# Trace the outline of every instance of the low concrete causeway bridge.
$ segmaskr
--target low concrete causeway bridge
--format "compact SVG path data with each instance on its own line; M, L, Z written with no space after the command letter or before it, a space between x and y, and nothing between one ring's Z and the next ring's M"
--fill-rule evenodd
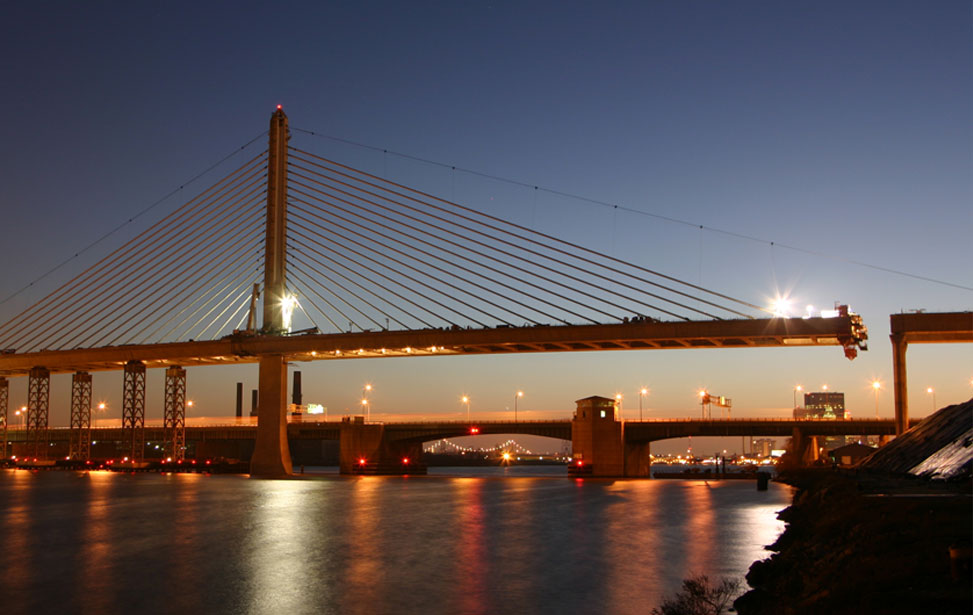
M403 446L419 447L424 438L457 435L470 427L432 423L287 425L287 362L369 358L624 350L841 346L849 359L866 348L867 331L860 318L842 305L835 318L770 317L767 309L444 200L289 145L291 130L281 107L271 117L268 148L79 275L0 326L0 454L6 457L8 437L8 378L28 376L25 441L32 456L45 455L60 431L49 429L50 376L57 373L73 373L69 457L87 460L93 438L102 431L91 426L91 371L123 371L122 435L134 464L144 460L146 438L157 438L145 424L145 373L152 368L166 369L163 439L167 456L182 456L187 438L208 433L185 425L186 366L259 363L258 426L227 429L224 437L254 437L251 475L274 478L291 474L290 437L340 438L345 462L392 472ZM908 425L905 395L905 349L910 342L973 341L971 314L894 316L896 434ZM650 440L681 435L794 434L795 424L679 421L626 424L611 418L612 429L625 430L625 439L594 437L623 447L647 445L633 457L642 464ZM568 422L544 424L483 424L482 433L535 433L568 435ZM604 427L579 428L577 415L571 433L576 455L591 460L590 436ZM889 425L840 422L847 429L886 433ZM292 332L294 313L311 325ZM624 470L614 461L604 461L600 469ZM822 425L797 429L841 429Z
M291 449L305 442L335 441L339 443L341 470L349 474L405 474L425 471L421 461L423 443L438 439L473 435L524 434L569 440L582 461L583 474L595 476L649 476L649 443L672 438L779 436L793 438L797 455L803 456L815 437L843 435L895 435L895 425L893 420L865 419L832 420L820 419L679 419L618 420L611 399L594 397L581 401L573 419L512 421L428 421L381 423L365 423L356 416L345 420L292 422L287 425L287 440ZM258 429L257 425L221 425L186 428L185 442L194 446L197 458L203 456L245 459L251 456ZM101 427L90 431L92 440L114 455L118 444L124 443L124 429ZM592 426L605 417L585 412L598 401L611 411L608 428L601 431L597 450L593 449ZM67 450L72 439L71 429L50 429L50 443L58 455ZM163 427L145 427L146 441L164 442L166 435ZM15 445L26 443L25 431L14 430L8 433Z

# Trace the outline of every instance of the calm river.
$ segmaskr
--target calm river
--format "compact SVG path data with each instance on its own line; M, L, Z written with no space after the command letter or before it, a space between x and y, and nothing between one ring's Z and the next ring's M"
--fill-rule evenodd
M0 470L0 610L4 615L52 613L125 613L440 614L513 613L536 614L646 614L693 572L740 578L784 528L774 514L790 503L791 489L777 484L759 493L753 481L572 480L556 467L431 468L429 477L344 477L323 473L276 481L230 476L47 472Z

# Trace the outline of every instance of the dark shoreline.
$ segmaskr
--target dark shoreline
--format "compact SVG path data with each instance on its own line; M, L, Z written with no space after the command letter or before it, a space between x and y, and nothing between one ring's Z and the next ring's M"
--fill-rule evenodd
M778 515L788 526L769 550L775 552L767 559L753 563L746 577L751 589L733 603L740 615L816 613L888 613L973 613L973 579L969 570L968 547L973 536L973 501L969 481L951 483L817 469L784 472L779 480L798 488L792 504ZM966 553L966 561L952 561L950 557Z

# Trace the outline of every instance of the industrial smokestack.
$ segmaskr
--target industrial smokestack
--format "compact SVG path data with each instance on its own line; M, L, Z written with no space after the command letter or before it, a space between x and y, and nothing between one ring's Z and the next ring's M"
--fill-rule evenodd
M239 381L236 385L236 395L235 414L238 418L242 417L243 403L243 383Z
M302 402L301 377L301 371L295 371L293 375L292 402L295 406L301 406Z

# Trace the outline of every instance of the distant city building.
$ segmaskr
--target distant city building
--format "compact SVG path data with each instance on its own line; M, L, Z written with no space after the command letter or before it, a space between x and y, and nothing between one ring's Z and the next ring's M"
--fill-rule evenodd
M794 418L799 419L808 418L831 419L847 419L845 407L844 392L825 392L809 392L804 395L804 408L794 408Z
M752 441L752 450L754 454L760 457L770 457L772 452L775 448L775 439L763 438L761 439L756 439Z

